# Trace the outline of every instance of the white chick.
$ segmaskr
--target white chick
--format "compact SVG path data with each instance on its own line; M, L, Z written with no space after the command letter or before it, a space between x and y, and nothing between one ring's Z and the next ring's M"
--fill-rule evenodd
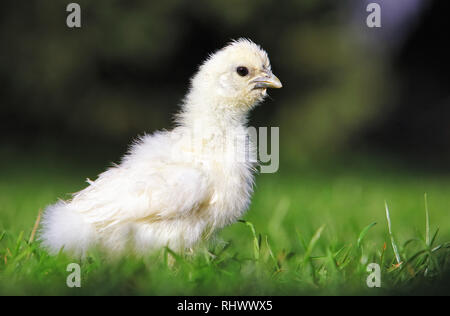
M96 181L88 180L89 186L76 194L68 201L61 201L47 207L44 213L40 238L42 244L50 253L55 254L62 250L74 256L84 256L90 247L98 247L110 253L120 254L129 249L138 254L145 254L162 247L167 246L176 251L181 251L193 247L219 229L236 221L248 208L252 191L255 163L250 159L241 159L254 153L254 144L248 145L246 122L249 111L266 97L266 88L281 88L282 84L272 73L267 53L259 46L247 39L239 39L213 54L203 63L191 81L191 87L183 102L181 111L177 116L177 126L171 131L156 132L152 135L146 135L135 142L121 163L100 174Z

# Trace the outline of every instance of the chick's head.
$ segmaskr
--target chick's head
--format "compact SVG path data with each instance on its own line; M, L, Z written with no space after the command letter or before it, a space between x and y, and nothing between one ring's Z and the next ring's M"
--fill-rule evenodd
M245 39L239 39L231 43L211 56L200 68L198 75L194 79L194 88L196 85L196 79L201 79L198 88L208 90L211 97L215 99L219 103L235 109L238 108L246 110L264 99L267 94L267 88L282 88L281 82L272 72L270 62L267 54L261 47L249 40Z

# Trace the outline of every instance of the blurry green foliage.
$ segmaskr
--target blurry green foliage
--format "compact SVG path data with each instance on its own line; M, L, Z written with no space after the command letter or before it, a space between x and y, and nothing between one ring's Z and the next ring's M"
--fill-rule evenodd
M82 10L82 29L68 29L65 24L67 2L33 1L5 1L1 15L0 38L3 44L0 56L0 74L4 135L33 132L34 137L64 135L72 137L85 136L125 143L139 133L170 127L171 118L188 86L188 79L208 53L221 47L232 38L247 37L262 45L269 53L274 71L283 82L285 88L271 93L273 99L254 111L252 125L281 126L282 155L297 160L309 154L343 148L371 120L383 110L380 106L387 93L380 93L386 85L384 62L379 55L372 53L356 40L349 25L351 10L346 3L322 0L280 2L272 1L215 1L190 2L178 0L157 1L96 1L78 0Z

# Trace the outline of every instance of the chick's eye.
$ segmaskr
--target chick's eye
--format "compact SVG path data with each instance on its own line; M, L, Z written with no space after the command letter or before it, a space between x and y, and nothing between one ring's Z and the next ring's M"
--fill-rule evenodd
M236 70L239 75L243 77L244 76L246 76L249 72L248 68L243 66L238 66Z

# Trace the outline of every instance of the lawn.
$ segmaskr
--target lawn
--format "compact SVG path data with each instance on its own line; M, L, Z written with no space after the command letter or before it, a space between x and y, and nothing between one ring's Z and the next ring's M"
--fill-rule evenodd
M39 248L39 243L31 237L39 210L59 198L68 198L67 193L76 191L84 187L84 178L93 178L104 169L105 163L95 162L88 165L75 159L8 154L3 156L0 184L0 294L71 295L93 294L168 295L272 295L321 294L362 294L366 295L431 293L449 294L449 284L450 198L450 176L384 161L367 159L335 159L331 162L293 168L282 164L278 173L258 175L251 208L241 222L236 223L220 232L213 241L200 247L195 254L175 254L168 248L144 258L128 257L113 261L94 251L83 261L73 260L62 254L52 258ZM81 288L66 287L67 265L75 261L81 265ZM378 263L381 267L381 288L369 288L366 284L368 263ZM385 206L389 208L392 236L389 232Z

